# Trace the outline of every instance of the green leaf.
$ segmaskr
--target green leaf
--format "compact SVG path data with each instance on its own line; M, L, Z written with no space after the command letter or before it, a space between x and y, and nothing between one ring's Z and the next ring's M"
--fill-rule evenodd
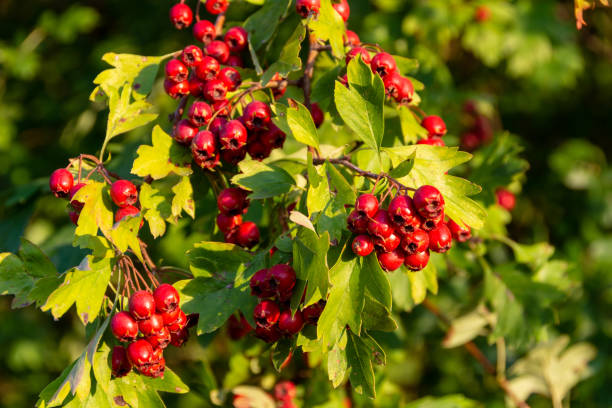
M84 203L84 207L81 211L78 221L78 225L74 234L81 236L86 235L96 236L99 228L106 238L110 237L111 229L113 225L113 214L108 189L104 183L95 181L90 181L76 193L73 199Z
M299 142L319 149L319 138L318 133L309 110L303 105L297 101L289 99L290 107L280 104L276 104L277 115L274 121L280 128L286 130L286 133L290 134Z
M342 349L338 344L335 344L333 348L328 352L327 366L329 379L331 382L333 387L336 388L343 382L348 366L347 358L346 354L346 350Z
M446 348L452 348L460 346L472 340L478 336L486 334L485 328L488 324L488 322L479 309L473 311L452 320L442 344Z
M329 69L322 73L318 72L312 84L311 99L317 102L321 108L324 112L328 107L334 94L329 91L334 88L336 79L338 78L339 74L343 67L337 65L330 69Z
M171 217L171 206L168 199L154 184L142 183L139 195L139 201L141 205L141 211L146 221L148 222L150 231L154 238L164 235L166 230L166 224L165 219Z
M328 174L330 179L332 191L334 189L336 193L334 201L338 206L350 205L354 204L356 200L356 194L354 188L350 185L346 179L338 169L333 165L327 165Z
M109 258L95 258L91 255L84 258L79 266L71 269L65 273L63 283L55 290L51 294L44 305L40 308L44 311L50 310L54 318L57 319L66 313L71 306L76 303L77 313L83 324L87 324L95 320L99 314L105 292L111 276L111 266L112 260Z
M188 393L190 389L181 379L177 374L170 369L171 368L166 367L164 373L164 378L152 378L143 376L139 376L143 384L152 389L157 391L182 394Z
M48 257L34 244L24 238L21 238L21 245L18 252L18 255L29 275L35 278L43 278L49 276L56 276L58 273L56 268Z
M376 398L375 385L375 380L372 362L372 350L362 339L352 332L348 332L348 340L346 348L346 353L348 364L350 368L350 372L349 376L351 385L356 392L372 398Z
M414 73L418 70L419 66L419 61L416 59L407 58L402 56L397 55L393 55L394 60L396 61L397 67L400 73L404 75Z
M512 248L517 261L518 262L528 264L535 270L544 265L553 254L555 250L553 246L546 242L542 242L529 245L520 244L514 241L508 239L503 242L507 242Z
M121 252L125 253L129 248L141 261L143 260L138 235L142 219L142 215L138 215L134 216L127 216L114 225L111 231L111 237L114 244Z
M437 276L436 268L434 262L429 262L423 270L414 272L411 271L407 272L410 283L410 294L412 298L412 302L416 305L421 303L425 300L428 289L431 293L436 294L438 289Z
M314 166L312 163L312 156L309 152L308 157L308 176L309 182L307 196L307 206L310 216L321 211L326 207L331 198L326 171L326 165Z
M457 394L455 395L449 395L442 397L424 397L405 405L405 408L484 408L482 404L476 401L469 399L461 395Z
M392 296L391 287L387 275L381 268L375 253L373 253L365 257L360 259L362 264L361 268L365 270L366 282L366 286L367 290L372 296L375 299L391 311L392 305Z
M286 78L292 72L301 69L302 65L302 62L300 58L301 42L305 39L306 33L305 27L300 21L297 26L283 47L280 54L279 59L270 65L262 77L262 84L266 85L277 72L281 77Z
M366 294L364 306L362 314L363 323L363 327L368 330L372 330L390 332L394 331L399 327L392 317L389 309L368 294Z
M262 8L247 18L243 26L249 34L249 42L254 50L258 50L263 45L271 38L283 16L286 14L292 0L266 0Z
M189 176L183 176L179 182L172 188L172 192L175 194L172 200L172 215L175 217L179 217L184 210L192 219L195 218L195 206L193 198L193 189Z
M181 176L188 176L192 174L190 166L191 156L188 150L174 143L172 137L163 131L160 126L155 126L152 133L152 146L145 145L141 145L136 152L138 157L134 161L131 173L144 178L149 176L156 180L163 178L172 173Z
M400 122L403 138L404 144L415 144L419 138L426 138L428 133L426 129L422 127L417 119L409 107L403 105L399 107L399 116Z
M274 197L289 192L295 183L292 177L286 171L279 167L262 163L254 160L244 160L238 164L241 172L232 178L233 183L253 192L248 196L252 199L260 199Z
M349 89L336 80L335 91L335 101L336 107L342 119L368 147L378 152L382 142L384 131L383 109L385 93L382 81L378 75L374 75L369 66L364 63L361 58L353 58L348 65L348 73Z
M109 94L109 115L107 123L107 128L105 142L106 143L116 136L145 125L158 117L158 113L144 113L154 107L145 100L137 100L130 103L131 89L127 86L121 90L121 95L113 93Z
M313 35L320 41L329 41L331 46L333 55L337 58L343 58L345 54L344 49L345 24L339 14L334 9L331 3L331 0L321 0L321 6L318 14L315 18L309 22L309 27L312 31Z
M403 177L409 174L412 169L414 165L414 157L412 157L412 158L402 162L396 167L389 172L389 175L394 178L398 179Z
M283 367L283 366L292 356L294 350L296 346L296 338L294 337L289 339L285 338L278 341L272 346L271 355L274 368L280 373Z
M293 253L294 260L293 264L297 276L300 280L308 283L304 300L303 307L316 303L319 299L325 299L329 285L329 280L327 262L327 254L330 244L329 232L325 232L319 237L315 232L305 228L300 227L294 240ZM302 293L299 289L296 292Z
M218 275L230 275L236 272L240 266L251 261L252 257L248 252L233 244L216 242L201 242L195 244L193 248L186 253L189 261L191 271L195 277L210 277Z

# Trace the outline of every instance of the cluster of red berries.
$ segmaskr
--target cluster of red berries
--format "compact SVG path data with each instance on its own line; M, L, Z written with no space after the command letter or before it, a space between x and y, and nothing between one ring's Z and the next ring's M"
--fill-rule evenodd
M289 301L293 294L296 281L296 275L294 270L291 266L284 264L279 264L272 267L257 271L252 277L250 281L251 294L261 299L260 303L255 307L253 316L256 324L255 331L255 336L267 342L272 343L277 341L283 336L290 337L300 332L305 324L316 324L325 306L325 301L320 301L301 310L297 310L293 315L289 306Z
M224 235L225 242L235 244L250 249L259 243L260 237L259 229L255 223L250 221L243 221L242 217L248 210L250 201L247 197L248 192L240 188L228 188L221 191L217 197L217 205L220 212L216 219L217 225L219 229Z
M161 284L152 294L147 291L137 291L129 298L128 311L120 311L113 316L110 323L110 327L113 334L119 341L129 343L128 347L118 346L114 347L111 359L111 364L113 375L119 377L127 375L133 367L141 374L151 377L162 377L165 369L165 360L163 356L163 350L170 344L176 347L182 346L189 336L188 327L188 320L194 318L186 316L179 306L179 293L174 287L168 284Z
M446 124L439 116L431 115L424 118L421 123L421 126L427 130L428 134L427 138L418 140L417 144L423 144L437 146L446 146L442 138L447 132Z
M49 182L50 189L57 198L68 198L70 201L70 209L69 216L73 223L77 226L80 213L84 206L84 203L74 199L75 194L86 184L82 182L75 184L73 176L66 168L56 169L51 175ZM138 191L135 185L129 181L120 179L111 184L110 195L113 202L119 207L115 213L114 219L116 223L127 216L136 216L141 211L136 206L138 199Z
M451 247L453 238L460 242L464 242L471 237L470 227L463 227L451 220L444 222L444 200L440 192L433 186L425 185L417 189L412 198L407 195L397 195L391 200L387 209L381 208L378 200L373 194L362 194L357 198L354 209L349 215L347 221L349 230L357 234L352 243L352 250L359 256L367 256L375 250L381 267L386 271L393 271L404 265L412 271L422 270L428 264L430 256L429 250L440 253L448 251Z
M188 27L192 24L194 17L193 12L190 7L182 1L174 5L170 10L169 16L172 24L179 30ZM224 13L227 9L229 5L229 0L205 0L205 9L211 14L216 15ZM194 27L194 33L196 31Z
M461 145L464 150L472 151L484 144L490 142L493 137L493 127L489 118L478 111L476 104L472 101L467 101L463 108L465 115L463 120L466 125L466 130L461 137Z

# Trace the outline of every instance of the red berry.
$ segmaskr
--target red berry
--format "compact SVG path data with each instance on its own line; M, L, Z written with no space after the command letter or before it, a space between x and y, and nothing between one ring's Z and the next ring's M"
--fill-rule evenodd
M349 215L347 219L347 226L350 231L356 234L363 234L367 233L367 228L369 220L368 220L367 216L361 216L358 212L354 210Z
M217 136L218 136L220 131L227 121L227 119L223 117L217 116L210 123L208 130L212 132Z
M212 132L205 130L199 131L193 139L190 147L194 157L201 162L205 162L210 159L215 157L217 148L217 144L215 135Z
M213 103L213 111L216 113L217 117L225 117L230 115L232 106L229 100L220 100L222 101L217 101Z
M138 321L138 327L141 333L145 336L152 335L161 331L164 326L163 319L160 314L153 314L150 318Z
M406 256L404 263L406 267L412 271L419 271L426 267L429 261L430 256L429 254L429 250L425 250L425 251L412 254Z
M217 59L220 63L224 64L228 59L230 54L230 50L225 42L217 40L213 40L206 47L206 54Z
M207 157L200 155L194 155L193 157L194 161L200 168L207 169L211 169L215 167L219 164L220 160L220 155L218 154L214 154L213 156Z
M263 144L270 149L278 148L282 148L283 145L286 139L286 134L279 128L271 122L268 126L268 129L262 132L259 136L259 141Z
M215 78L205 83L203 91L203 96L209 101L214 103L225 99L228 89L226 84L219 79Z
M179 319L179 314L180 316L181 309L177 307L174 310L166 312L161 312L161 315L163 319L164 323L165 326L169 326L173 324Z
M387 211L383 210L378 210L378 212L369 220L367 229L370 235L381 238L386 238L390 236L393 232L393 228L389 217Z
M193 76L193 77L189 79L188 84L189 89L189 93L196 98L198 98L202 96L204 87L206 83L206 82L201 80L195 76Z
M116 223L128 216L136 216L140 213L140 209L136 207L131 205L127 205L127 206L119 208L115 213L114 219L115 223ZM144 222L145 221L141 221L141 227L143 226L142 222Z
M255 327L255 336L259 338L268 343L273 343L279 340L282 336L282 334L276 325L271 326L266 326L268 327L260 326Z
M192 141L198 131L198 126L194 124L191 120L185 119L181 119L177 124L173 132L173 137L176 142L183 145L189 145ZM191 115L191 109L190 111L190 117Z
M348 66L349 61L351 60L355 57L360 54L362 59L366 64L370 64L371 62L371 58L369 53L365 48L358 46L356 46L351 49L347 54L345 58L345 61Z
M360 216L365 217L372 218L377 212L379 208L379 204L377 199L374 195L370 194L362 194L356 199L355 206L355 210Z
M392 199L387 210L392 222L394 226L400 233L405 234L413 231L420 226L421 221L415 209L411 197L404 195L398 195Z
M309 306L302 310L302 315L305 322L311 324L316 324L326 305L326 300L321 300L316 303Z
M258 326L263 327L270 327L276 324L278 320L280 315L280 311L278 305L274 301L268 300L262 300L255 308L253 317Z
M379 251L386 252L390 252L396 249L400 244L401 238L393 232L387 237L383 238L378 237L374 238L374 245L378 252Z
M304 321L301 313L298 309L292 316L290 309L285 309L280 315L278 321L278 327L281 332L286 335L291 336L296 334L300 332L304 325Z
M170 10L169 14L171 23L179 30L190 26L193 20L193 14L191 9L188 5L181 3L176 3Z
M171 339L170 344L177 348L181 347L188 341L189 335L187 328L184 328L174 333L171 333Z
M352 243L352 249L355 254L359 256L366 256L370 254L374 249L374 241L369 235L363 234L355 237Z
M111 363L112 375L115 377L122 377L128 374L132 370L132 365L127 357L127 353L125 348L121 346L114 346L111 356Z
M315 125L318 128L323 124L324 120L324 113L316 102L312 103L309 109Z
M413 197L413 202L416 209L421 216L425 218L436 218L444 211L444 200L439 190L432 186L428 185L425 185L418 188Z
M291 266L284 264L278 264L269 269L270 281L271 287L275 290L275 294L278 300L283 301L290 299L293 293L293 289L296 283L296 274L294 270Z
M150 343L143 339L134 342L128 345L127 350L127 355L129 360L133 365L137 366L143 366L151 363L153 358L153 349Z
M465 225L466 226L461 226L452 220L447 221L447 226L451 232L453 238L459 242L464 242L471 238L471 230L469 226Z
M380 265L382 269L389 272L398 269L404 263L405 259L405 254L398 248L393 251L389 252L383 252L377 253L377 257Z
M151 344L154 349L163 349L167 347L171 340L171 334L166 326L162 326L162 328L157 332L153 334L146 337L146 340Z
M152 294L146 291L142 290L136 292L130 297L129 302L128 308L130 313L134 319L139 320L147 319L151 317L155 312L155 301Z
M250 280L251 295L261 298L268 298L274 296L275 292L275 287L273 287L271 280L270 269L261 269L254 274Z
M219 133L219 139L222 149L233 150L239 149L247 144L247 131L240 121L236 120L231 120L225 124L222 128Z
M179 311L177 315L177 319L173 322L170 324L166 325L170 333L177 333L179 332L186 327L187 323L187 317L185 313L179 308Z
M265 144L259 141L259 139L255 139L253 140L249 140L247 147L247 151L252 159L256 160L261 161L266 158L271 154L271 148Z
M466 132L468 133L464 133L461 137L461 145L464 150L468 151L472 151L479 147L481 143L481 141L478 135L472 132Z
M421 229L416 229L415 231L407 234L402 238L402 248L406 254L410 255L421 252L426 251L429 247L429 238L428 233Z
M185 80L186 81L176 82L169 79L165 79L164 82L164 88L166 93L171 97L175 99L179 98L181 96L187 95L190 91L190 82Z
M440 138L436 137L432 137L432 138L423 139L419 139L416 144L421 144L435 146L444 147L445 145L444 141Z
M117 339L123 342L127 342L135 340L138 335L138 324L132 317L128 312L122 311L117 313L111 318L110 327L113 334Z
M233 215L242 214L248 206L249 202L247 198L246 191L239 188L228 188L221 191L217 198L217 204L219 211L227 215Z
M122 207L129 205L133 205L137 202L138 196L138 192L136 186L128 180L116 180L112 185L110 191L110 195L113 201L117 206Z
M248 35L247 31L243 28L239 26L235 26L228 30L224 37L224 41L227 45L230 51L234 53L238 53L244 50L247 45Z
M183 50L181 54L181 61L188 67L192 67L196 66L201 63L204 57L203 50L197 46L193 45L187 45Z
M487 21L490 17L491 16L491 12L489 8L485 5L481 5L476 9L475 14L475 20L478 22L483 22Z
M75 226L78 225L78 222L80 214L78 212L74 211L70 211L69 213L69 217L71 220L71 221Z
M80 201L74 200L73 198L80 189L86 185L85 183L78 183L71 188L69 194L70 204L73 209L77 212L80 212L84 206L84 203Z
M73 175L66 169L62 168L56 170L51 174L49 182L50 189L55 196L59 198L63 198L68 196L70 191L73 186L74 180Z
M226 67L222 69L218 75L218 79L219 79L225 83L229 91L234 91L238 88L241 83L241 77L239 72L234 68L230 67Z
M303 18L307 18L311 14L315 15L319 13L320 5L320 0L296 0L296 10L299 15Z
M243 148L235 150L221 150L221 158L226 162L232 165L236 165L246 157L247 150L244 146Z
M414 88L411 81L407 78L402 76L396 71L388 75L383 78L383 82L387 96L394 99L397 103L408 103L412 100L414 93Z
M257 225L254 223L249 221L241 224L238 229L237 236L237 242L239 246L245 247L250 249L258 243L260 238L260 234Z
M446 134L447 130L445 122L438 116L434 115L426 116L422 121L420 125L428 131L430 137L436 136L441 137Z
M512 211L514 208L516 203L516 199L514 194L508 190L503 188L496 189L496 194L497 204L508 211Z
M397 72L397 66L394 58L389 54L385 52L380 52L374 56L371 62L371 67L372 71L376 73L382 77Z
M234 315L230 316L228 320L228 330L231 340L238 340L242 338L246 335L253 330L253 329L244 316L240 312L240 320Z
M443 211L436 216L432 218L428 218L423 220L421 226L422 229L428 232L433 230L434 229L439 225L444 222L444 213Z
M238 227L242 222L242 216L240 215L229 216L224 214L218 214L216 220L218 226L220 231L225 234L231 230Z
M352 47L359 46L360 44L360 39L358 35L353 31L349 30L346 30L345 43L345 45L354 46Z
M227 60L225 64L228 66L235 67L244 67L244 64L242 58L238 55L230 55Z
M253 101L247 105L243 113L243 118L245 126L250 130L256 130L261 129L267 126L271 119L271 114L270 107L266 103L259 101Z
M216 34L215 27L213 23L207 20L200 20L194 24L193 29L193 34L196 39L202 43L207 44L216 38Z
M211 14L215 15L223 13L227 10L229 4L229 0L207 0L205 4L205 7L207 11Z
M212 108L206 102L200 101L195 101L190 107L188 112L188 116L189 120L194 127L196 132L198 127L205 126L210 120L212 116L213 112ZM191 138L192 140L195 135L195 131L191 137Z
M178 307L180 300L180 296L177 290L170 284L164 283L159 286L153 293L153 297L155 301L156 309L160 313L165 313L170 312L174 310Z
M168 61L165 67L165 74L167 78L175 82L180 82L185 81L188 77L189 71L186 65L178 59L175 58Z
M340 0L340 2L338 3L333 3L332 6L341 17L345 23L349 18L350 14L350 8L347 0Z
M204 81L208 81L215 78L218 74L221 68L218 60L212 57L207 55L202 58L202 61L195 66L195 73L198 78Z
M279 401L283 401L292 400L296 398L297 394L296 387L294 383L290 381L283 381L276 384L274 388L274 393L275 399Z
M429 249L435 252L442 253L447 251L451 248L452 244L452 235L449 229L446 224L442 222L434 229L429 232Z

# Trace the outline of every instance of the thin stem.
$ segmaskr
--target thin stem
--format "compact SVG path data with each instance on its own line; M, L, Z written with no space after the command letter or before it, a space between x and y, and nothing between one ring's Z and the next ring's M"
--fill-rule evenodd
M176 109L173 113L169 115L169 121L175 126L181 118L184 112L185 107L189 98L189 95L186 95L180 98L179 104Z
M180 268L169 266L163 266L165 267L160 267L156 270L162 273L176 273L184 276L189 278L193 278L193 276L190 272Z
M306 107L310 109L311 103L310 97L311 95L311 82L314 72L314 67L315 63L320 51L319 51L318 47L315 47L317 41L315 35L309 35L309 51L306 64L304 70L303 83L304 103ZM308 30L308 26L306 29Z
M195 10L195 18L196 22L199 22L200 20L200 16L199 9L200 11L201 0L197 0L197 2Z
M225 14L223 13L221 14L219 14L215 22L215 31L216 35L220 35L223 29L223 26L225 22ZM201 0L197 0L199 1Z

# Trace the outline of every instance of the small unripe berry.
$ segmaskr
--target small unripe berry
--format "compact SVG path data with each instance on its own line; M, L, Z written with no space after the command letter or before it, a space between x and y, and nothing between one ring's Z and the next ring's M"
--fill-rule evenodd
M239 26L235 26L228 30L224 37L224 41L227 45L230 51L234 53L238 53L242 51L246 48L248 39L248 35L247 31L243 28Z
M117 206L122 207L129 205L133 205L137 202L138 196L138 192L136 186L128 180L116 180L112 185L110 191L110 196L113 201Z
M304 325L304 321L301 313L298 309L292 316L290 309L285 309L280 315L278 321L278 327L281 332L287 336L291 336L296 334L300 332Z
M453 238L459 242L466 242L471 236L471 231L470 227L466 225L462 226L458 224L452 220L447 221L447 226L451 232Z
M129 342L135 340L138 335L138 324L132 317L128 312L122 311L115 314L111 319L110 325L111 331L115 337L119 340L123 342Z
M355 211L361 216L372 218L377 212L379 208L379 204L377 199L374 195L370 194L362 194L357 197L355 204Z
M195 73L198 78L204 81L208 81L215 78L218 74L221 68L218 60L213 57L207 55L202 58L202 61L195 66Z
M444 200L439 190L430 185L425 185L418 188L413 197L413 202L416 209L421 216L425 218L436 218L444 209Z
M406 234L402 239L402 248L406 254L410 255L421 252L426 251L429 247L429 238L428 233L421 229L416 229L414 232Z
M316 102L312 103L309 109L315 125L318 128L323 124L324 120L324 113Z
M512 211L514 208L516 203L516 199L514 194L508 190L503 188L496 189L496 194L497 204L508 211Z
M202 43L207 44L216 38L216 34L215 27L213 23L207 20L200 20L194 24L193 29L193 34L196 39Z
M241 83L241 77L239 72L235 68L229 67L225 67L220 71L218 75L218 79L219 79L225 83L229 91L234 91L238 88Z
M197 127L201 127L206 125L210 120L212 116L213 112L212 108L206 102L200 101L195 101L190 107L188 112L188 116L189 120L194 127L194 129L197 133ZM192 136L192 139L195 134Z
M263 327L270 327L276 324L278 320L280 315L280 311L278 305L274 301L266 300L262 300L255 308L253 317L258 326Z
M121 346L114 346L111 356L111 363L112 375L115 377L122 377L128 374L132 370L132 365L127 357L127 353L125 348Z
M63 198L68 196L70 191L73 186L74 180L73 175L66 169L63 168L55 170L50 176L49 183L50 189L55 196L59 198Z
M374 56L371 62L371 67L372 71L376 73L382 77L397 72L397 66L394 58L389 54L385 52L380 52Z
M211 14L216 15L223 13L227 10L229 4L229 0L207 0L205 4L205 7L207 11Z
M208 81L205 85L203 91L203 96L209 101L214 103L225 99L228 89L226 84L219 79L215 78Z
M267 126L271 119L271 114L270 107L266 103L259 101L253 101L248 104L245 109L243 113L243 118L245 126L250 130L256 130L261 129Z
M233 215L242 214L247 207L249 203L247 199L245 190L238 188L228 188L221 191L217 198L217 204L219 211L227 215Z
M128 345L127 350L127 355L130 362L137 367L146 365L151 363L153 358L153 349L150 343L143 339L134 342Z
M186 119L181 119L177 124L173 132L173 137L176 142L183 145L189 145L192 141L198 131L198 127L191 122L190 120Z
M320 5L320 0L296 0L296 10L299 15L303 18L307 18L311 14L315 14L315 15L319 13Z
M167 78L175 82L180 82L185 81L188 77L189 71L186 65L178 59L174 58L174 59L169 60L165 67L165 74Z
M238 229L237 236L237 242L239 246L245 247L250 249L258 243L260 238L260 234L257 225L254 223L249 221L241 224Z
M178 3L171 7L169 14L171 23L179 30L190 26L193 20L193 13L191 9L188 5L182 3Z
M223 41L215 40L209 43L206 47L206 54L217 59L220 63L224 64L228 60L230 53L229 47Z
M376 214L369 220L367 229L370 234L375 237L384 238L382 239L389 237L393 232L393 228L389 217L387 211L383 210L378 210Z
M363 234L355 237L352 243L351 247L354 253L359 256L366 256L370 254L374 249L374 245L373 240L369 235Z
M140 209L136 207L131 205L127 205L118 209L115 213L114 219L115 223L116 223L128 216L138 216L140 212ZM141 227L142 227L144 220L142 220L140 226Z
M434 115L431 115L424 118L421 123L421 126L426 129L431 137L435 136L440 137L446 134L447 130L445 122L438 116Z
M130 297L128 307L130 313L134 319L138 320L142 320L150 318L154 314L156 309L155 305L155 301L152 294L146 291L142 290L136 292Z
M404 263L405 259L405 255L401 249L398 248L393 251L389 252L381 252L377 253L377 257L380 265L383 270L390 272L395 270L399 268Z
M412 271L419 271L426 267L429 261L430 256L429 254L429 250L425 250L425 251L412 254L406 256L404 263L406 267Z
M181 54L181 61L188 67L192 67L196 66L202 62L204 54L202 49L194 45L187 45L183 50Z
M446 224L442 222L434 229L429 232L429 249L435 252L442 253L447 251L451 248L452 244L452 235L449 229Z
M159 313L166 313L171 312L177 308L179 304L180 300L180 296L177 290L170 284L164 283L159 286L153 293L153 297L155 301L156 309Z
M344 22L345 22L349 19L350 13L350 8L347 0L340 0L340 2L338 3L333 3L332 5L336 12L340 15Z

